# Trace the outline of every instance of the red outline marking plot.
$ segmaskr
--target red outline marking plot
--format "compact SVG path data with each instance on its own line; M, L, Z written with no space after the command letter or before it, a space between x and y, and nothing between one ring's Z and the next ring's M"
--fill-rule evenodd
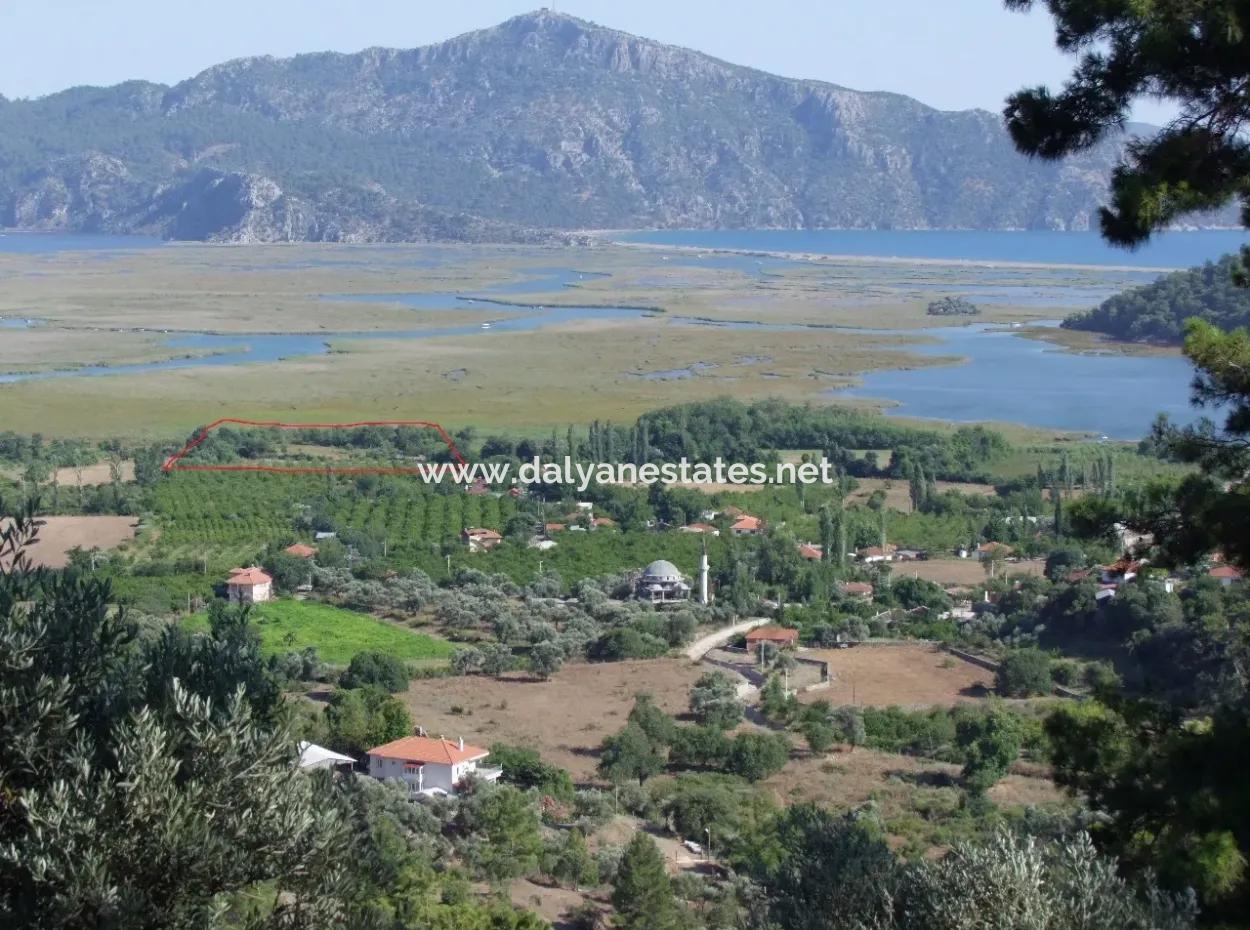
M419 420L386 420L340 423L288 423L273 421L259 421L227 417L216 420L205 427L179 451L168 458L161 467L164 472L189 471L246 472L264 472L282 474L367 474L412 475L421 474L417 467L403 467L365 466L337 468L331 465L321 466L280 466L237 464L187 464L181 460L206 440L212 431L226 424L289 430L300 429L347 429L365 427L393 427L398 426L421 427L434 430L459 464L468 464L452 438L442 426L436 422Z

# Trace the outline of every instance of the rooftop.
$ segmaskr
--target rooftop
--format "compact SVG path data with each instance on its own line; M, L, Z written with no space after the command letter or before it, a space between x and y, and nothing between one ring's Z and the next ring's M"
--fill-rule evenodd
M767 625L754 628L746 634L747 641L772 641L797 642L799 635L799 631L793 628L789 628L773 625Z
M431 763L450 765L487 757L489 750L466 744L461 740L457 741L417 736L408 736L369 750L368 755L422 764Z
M241 568L232 571L227 581L227 585L258 585L272 582L272 577L258 567L250 567L245 569Z

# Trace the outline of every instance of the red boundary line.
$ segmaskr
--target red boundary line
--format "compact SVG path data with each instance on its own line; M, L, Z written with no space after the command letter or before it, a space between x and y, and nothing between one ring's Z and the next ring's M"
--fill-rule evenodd
M226 417L217 420L207 425L179 451L168 458L161 467L164 472L185 471L248 472L262 472L284 474L364 474L411 475L421 473L416 467L361 467L336 468L332 466L296 466L292 467L230 464L187 464L180 461L206 440L212 431L225 424L289 430L300 429L346 429L366 427L408 426L428 428L435 430L459 464L468 464L452 438L442 426L436 422L419 420L387 420L344 423L289 423L273 421L260 421Z

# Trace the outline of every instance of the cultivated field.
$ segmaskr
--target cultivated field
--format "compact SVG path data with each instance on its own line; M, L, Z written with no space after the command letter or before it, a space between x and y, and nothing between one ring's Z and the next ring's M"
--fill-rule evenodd
M690 686L706 669L685 660L666 658L656 660L567 665L549 681L537 681L518 674L500 680L478 676L414 681L406 695L415 722L437 736L440 732L452 739L462 735L469 741L482 746L503 742L537 749L545 760L569 770L578 781L593 777L597 763L595 752L604 737L622 728L637 693L647 691L664 710L676 714L687 710Z
M846 498L849 504L864 503L878 490L884 493L887 507L904 513L911 512L909 482L902 479L857 478L858 487ZM996 489L991 485L959 482L937 481L936 485L938 492L955 491L968 495L996 496ZM884 455L880 461L888 462Z
M49 568L62 568L68 564L68 554L75 546L88 551L95 548L108 550L134 538L139 519L132 516L49 516L39 518L38 538L34 545L27 548L26 553L32 564Z
M446 659L455 649L450 643L371 616L311 601L280 600L253 607L253 615L263 649L268 654L301 650L307 647L315 647L322 661L335 665L346 665L359 651L378 650L404 660L421 661ZM208 619L202 613L185 621L193 628L204 628Z
M953 558L891 563L892 578L914 577L948 586L973 586L984 583L989 577L984 563L974 558L962 559ZM1045 569L1045 560L1023 560L1019 561L1001 561L995 564L995 577L1026 576L1041 576Z
M829 688L812 691L799 695L802 701L826 700L836 706L854 704L885 707L892 705L911 707L946 705L979 700L993 684L993 675L986 670L961 660L936 647L922 644L877 646L863 645L846 649L804 650L803 656L821 659L829 663L831 683Z

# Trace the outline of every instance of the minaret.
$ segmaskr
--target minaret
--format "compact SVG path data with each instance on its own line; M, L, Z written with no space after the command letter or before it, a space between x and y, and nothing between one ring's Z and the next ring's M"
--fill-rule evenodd
M701 604L705 605L709 604L709 567L706 538L703 538L703 549L700 562L699 585L699 600Z

